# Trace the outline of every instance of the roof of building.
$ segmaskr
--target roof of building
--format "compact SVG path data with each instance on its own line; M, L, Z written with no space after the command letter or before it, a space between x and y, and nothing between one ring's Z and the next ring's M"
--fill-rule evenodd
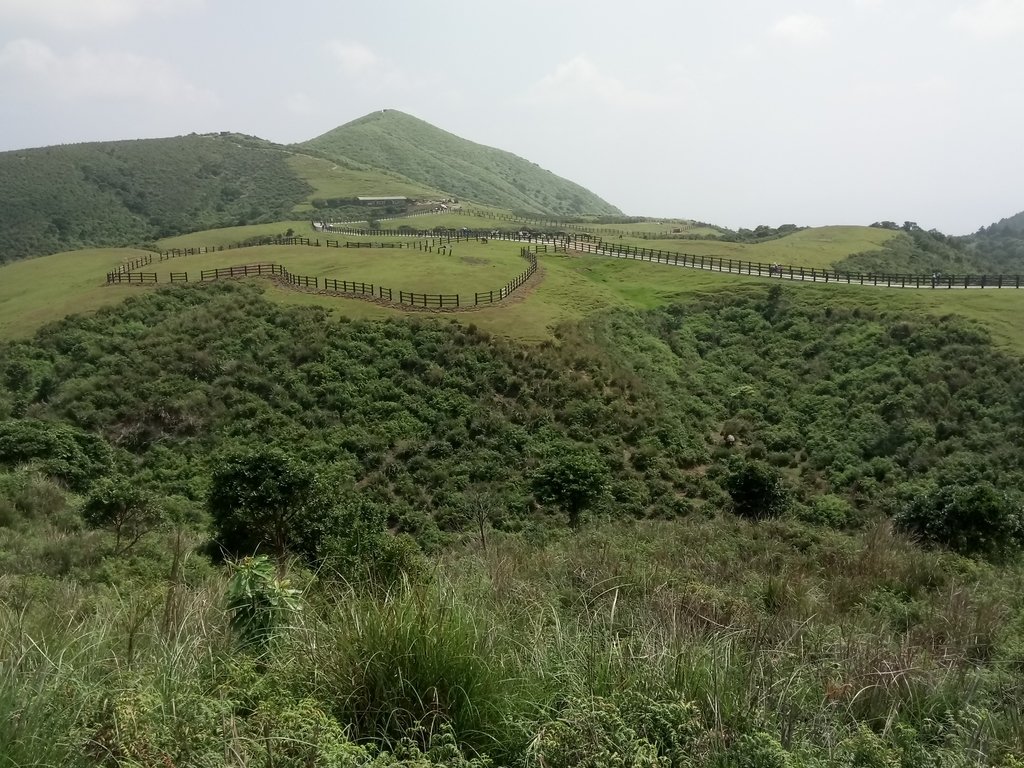
M357 196L358 201L369 201L392 200L396 201L399 200L406 200L409 198L406 196Z

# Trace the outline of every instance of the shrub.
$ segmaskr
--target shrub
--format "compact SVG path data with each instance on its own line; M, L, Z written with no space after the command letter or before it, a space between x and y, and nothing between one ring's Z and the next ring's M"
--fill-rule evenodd
M112 453L108 445L100 438L67 425L33 420L0 422L0 466L15 466L23 463L34 462L46 474L63 481L76 490L86 489L93 480L109 471L112 459Z
M1019 498L998 490L988 483L984 482L965 487L949 486L929 490L919 494L896 515L895 521L898 527L911 534L926 545L942 546L964 555L999 558L1019 548L1024 540L1024 511Z
M570 525L574 528L580 527L583 512L594 505L596 501L604 495L607 485L607 469L597 457L586 453L571 453L555 459L541 468L534 478L534 488L538 498L543 502L555 503L567 513Z
M741 735L732 745L730 751L731 761L729 765L739 768L789 768L792 764L790 757L777 738L767 733L761 731Z
M283 627L289 615L299 610L298 591L289 587L288 581L276 578L274 565L264 556L245 558L232 566L232 573L227 592L227 605L232 629L240 643L245 647L264 648Z
M387 589L406 580L415 581L425 570L425 559L417 540L407 533L394 534L388 528L388 514L391 509L350 492L335 500L335 506L331 514L332 529L326 532L320 550L322 561L329 572L348 582L374 586Z
M725 480L724 486L731 500L733 511L740 516L758 519L777 517L785 512L790 503L790 494L784 483L780 472L775 468L761 461L748 461L739 459L731 462L729 472Z
M850 523L854 512L850 503L844 498L830 494L816 497L809 505L800 505L796 511L797 517L804 522L834 528L843 528Z
M551 768L662 768L656 746L641 736L627 723L623 713L612 701L596 698L590 701L576 701L558 718L543 725L536 740L531 746L533 763Z

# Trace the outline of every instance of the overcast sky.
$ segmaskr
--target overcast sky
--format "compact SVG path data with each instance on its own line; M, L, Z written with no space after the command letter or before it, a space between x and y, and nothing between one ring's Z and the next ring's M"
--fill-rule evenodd
M0 0L0 150L60 143L234 130L281 142L303 141L373 110L395 107L469 139L509 150L595 191L630 214L688 217L736 227L788 223L807 225L912 220L959 235L1024 209L1024 0L635 0L626 3L603 0L372 0Z

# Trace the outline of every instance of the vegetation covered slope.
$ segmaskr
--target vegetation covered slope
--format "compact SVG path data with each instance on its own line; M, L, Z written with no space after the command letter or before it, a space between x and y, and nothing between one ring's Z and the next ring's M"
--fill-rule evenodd
M945 487L981 488L978 500L1013 499L1024 468L1024 377L1018 360L994 351L984 333L962 321L828 307L793 289L716 295L651 312L613 311L562 329L559 343L526 349L444 321L332 322L320 310L273 307L252 286L218 285L143 294L90 317L68 319L0 351L0 648L0 754L10 765L241 765L447 768L621 766L660 768L1017 767L1024 748L1024 609L1020 561L962 557L940 545L925 550L889 522ZM256 535L268 525L284 535L231 550L236 555L284 550L314 567L248 558L222 572L208 545L225 543L221 503L233 494L267 500L290 477L282 518L242 505ZM761 478L776 519L764 519L736 478ZM959 523L992 522L977 503Z
M139 244L170 235L216 227L272 221L286 217L291 208L309 196L311 189L288 164L287 155L267 142L237 135L191 136L175 138L68 145L0 153L0 262L82 247Z
M968 237L959 239L966 251L976 258L985 260L1001 271L1018 273L1024 271L1024 212L1022 212L981 229L976 233Z
M87 318L72 318L42 330L34 340L1 347L0 417L64 422L129 453L131 470L162 491L199 499L214 456L230 445L275 443L316 463L336 465L369 495L405 514L424 515L444 526L460 514L468 489L481 484L500 491L513 518L536 509L521 475L574 447L598 452L606 464L611 496L606 500L619 516L669 515L721 501L723 463L735 453L778 466L807 502L823 491L838 492L863 511L891 510L903 498L904 484L988 483L1007 491L1024 485L1024 374L1016 360L995 350L984 331L956 319L901 317L869 310L829 308L780 288L643 313L616 311L563 331L562 349L525 350L455 323L402 319L383 323L331 321L323 310L279 307L266 302L255 287L215 286L148 293ZM731 449L723 447L725 433L738 439Z
M351 159L376 168L387 169L419 182L480 203L508 209L558 215L620 213L615 207L583 188L510 153L471 142L439 129L419 119L395 110L387 110L367 115L300 145L340 160Z

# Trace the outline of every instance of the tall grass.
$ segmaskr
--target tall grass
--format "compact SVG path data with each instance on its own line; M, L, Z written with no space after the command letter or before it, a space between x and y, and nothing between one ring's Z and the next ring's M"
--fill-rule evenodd
M494 532L485 551L473 540L447 550L430 578L382 592L312 583L304 594L305 604L266 651L246 652L231 638L220 577L191 588L176 586L178 610L167 613L165 586L124 599L114 589L74 589L54 582L39 601L0 606L0 766L171 765L361 765L379 751L428 750L451 735L461 755L489 755L502 765L599 763L608 750L641 756L657 753L676 766L684 750L695 765L736 765L776 749L847 765L856 751L874 750L910 766L923 753L940 765L998 765L1008 755L1024 752L1024 679L1018 658L1022 595L1020 566L998 568L914 550L888 530L872 529L848 538L809 534L788 521L764 525L691 518L681 522L605 527L538 544Z

